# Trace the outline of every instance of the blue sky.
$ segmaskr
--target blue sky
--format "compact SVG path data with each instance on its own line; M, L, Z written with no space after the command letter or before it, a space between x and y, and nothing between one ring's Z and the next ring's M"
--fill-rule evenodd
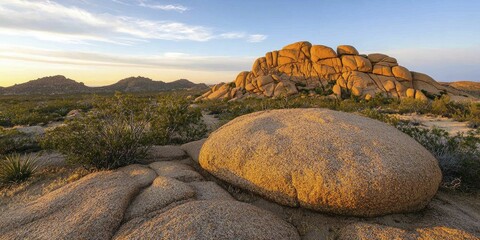
M169 81L184 78L197 82L213 83L233 80L238 72L250 69L254 59L290 43L303 40L334 47L341 44L352 44L362 53L382 52L397 58L400 64L412 70L427 73L439 81L472 80L480 82L480 1L444 0L432 1L422 0L372 1L356 0L346 1L326 0L309 1L189 0L32 0L1 0L0 5L0 86L7 86L44 76L60 74L93 86L113 83L124 77L141 75L157 80Z

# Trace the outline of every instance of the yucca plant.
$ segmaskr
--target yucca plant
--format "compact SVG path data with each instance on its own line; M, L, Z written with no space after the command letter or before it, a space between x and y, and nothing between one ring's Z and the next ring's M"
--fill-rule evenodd
M37 162L38 156L34 155L25 155L23 158L19 153L15 153L5 156L0 162L0 183L6 184L19 183L25 181L31 177L35 172L37 168Z

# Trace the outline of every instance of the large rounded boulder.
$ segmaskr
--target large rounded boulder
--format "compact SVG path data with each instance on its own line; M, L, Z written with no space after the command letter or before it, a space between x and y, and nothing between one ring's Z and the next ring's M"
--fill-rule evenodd
M375 216L394 213L415 211L424 208L435 194L441 180L441 172L437 162L431 153L410 137L391 126L381 122L352 114L323 109L290 109L265 111L246 115L235 119L211 134L201 149L199 160L201 166L215 176L232 184L251 191L278 203L295 207L299 206L319 211L344 215L363 216Z

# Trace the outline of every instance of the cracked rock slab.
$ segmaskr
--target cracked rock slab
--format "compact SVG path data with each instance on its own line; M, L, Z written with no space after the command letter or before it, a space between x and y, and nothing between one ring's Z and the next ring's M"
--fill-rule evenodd
M159 214L155 215L151 218L138 218L124 224L117 233L114 239L241 239L273 239L277 240L286 239L300 239L296 229L291 225L269 212L245 203L234 201L191 201Z
M122 221L124 213L132 199L147 180L139 181L137 177L142 174L127 174L121 171L105 171L91 174L43 196L36 200L25 205L10 209L5 212L0 213L0 239L110 239ZM135 172L134 166L129 168Z
M209 181L204 181L200 182L193 182L189 183L191 186L195 188L196 192L196 199L201 200L234 200L234 198L225 190L217 184L215 182Z
M195 196L195 191L192 187L187 184L177 180L167 177L159 176L153 181L152 185L143 190L133 201L128 208L125 214L125 219L128 220L163 208L174 202L184 200Z
M163 146L153 146L149 149L148 156L148 160L151 161L164 161L179 160L185 158L186 154L186 152L179 147L181 146L170 145L167 145Z
M149 165L151 169L154 169L159 176L163 176L173 178L185 182L202 181L203 177L197 172L196 172L194 168L188 165L181 163L177 161L169 161L167 162L155 162Z

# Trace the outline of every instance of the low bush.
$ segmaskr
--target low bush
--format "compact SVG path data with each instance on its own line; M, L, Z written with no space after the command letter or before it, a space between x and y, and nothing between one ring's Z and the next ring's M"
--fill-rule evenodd
M197 108L191 108L190 103L182 98L180 98L173 96L166 96L157 98L155 113L152 117L152 121L153 143L162 145L175 143L176 144L184 143L200 139L204 137L208 130L206 126L203 122L201 109Z
M139 98L132 95L117 94L110 98L99 98L93 102L94 108L86 114L67 122L67 124L47 132L41 142L43 147L49 149L55 149L66 155L69 162L80 164L90 167L111 169L135 163L145 157L149 146L153 144L169 144L175 142L195 140L204 136L206 128L202 120L200 111L189 108L187 102L170 97L157 99L145 98Z
M405 98L401 100L397 107L399 113L419 113L421 114L428 113L430 108L429 104L427 101L423 101L411 98Z
M35 172L37 167L37 157L33 155L26 155L23 157L19 154L15 153L10 155L5 156L4 158L0 160L0 183L5 184L3 185L18 183L28 180Z
M80 95L76 95L72 96L0 96L0 126L7 127L12 127L16 125L30 125L45 124L52 121L60 121L66 116L69 111L76 109L87 110L91 108L90 99L91 98Z
M399 124L400 122L400 120L396 117L382 113L375 109L365 109L360 112L361 115L384 122L395 126Z
M55 149L67 156L67 160L72 163L77 163L98 168L102 168L111 169L131 164L144 157L147 151L146 146L149 142L151 112L144 101L140 101L130 96L125 96L118 94L112 98L102 99L98 99L94 103L94 109L87 114L72 120L64 126L59 127L47 132L41 142L43 147L49 149Z
M480 137L478 137L479 132L471 131L467 133L462 133L452 136L444 130L436 128L430 129L423 129L406 124L399 124L397 128L412 137L432 153L437 159L442 170L444 183L449 183L460 180L461 184L460 187L464 189L475 188L480 190Z

